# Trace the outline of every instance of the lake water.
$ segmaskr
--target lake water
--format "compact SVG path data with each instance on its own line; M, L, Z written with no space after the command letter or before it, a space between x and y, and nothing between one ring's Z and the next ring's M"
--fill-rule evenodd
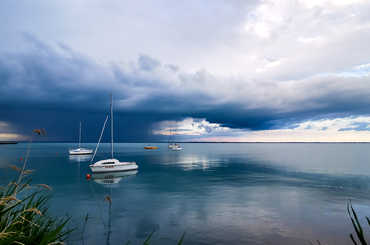
M294 144L276 143L220 144L183 144L184 150L179 152L169 151L166 144L156 144L160 150L143 150L144 144L131 144L123 143L115 145L115 157L123 161L136 161L139 166L138 172L125 176L121 174L114 176L94 176L88 182L85 177L90 171L88 167L89 159L85 157L70 157L66 152L76 144L56 143L37 143L32 145L31 155L28 167L37 171L33 174L33 183L44 183L53 187L50 213L57 216L72 215L72 226L81 227L86 213L89 217L83 237L85 244L125 244L128 240L133 244L142 244L143 240L154 230L151 244L175 244L185 231L185 244L306 244L317 239L326 244L351 244L348 235L353 230L346 212L347 201L351 199L360 216L370 215L370 144ZM7 168L8 164L21 165L19 158L25 155L27 144L0 145L0 184L5 184L15 176L14 171ZM68 244L82 244L81 229L77 229L71 236ZM103 144L97 156L97 160L109 157L110 144ZM112 198L111 215L109 215L109 203L103 199L108 195ZM84 146L94 148L95 144L87 144Z

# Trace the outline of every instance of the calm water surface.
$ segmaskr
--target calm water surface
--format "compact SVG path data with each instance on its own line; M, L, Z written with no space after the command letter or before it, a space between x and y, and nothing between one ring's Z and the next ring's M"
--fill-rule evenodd
M370 215L370 144L269 144L265 143L249 144L184 144L184 150L180 152L169 151L166 144L159 144L160 150L144 151L145 144L128 144L124 143L115 145L115 157L123 161L136 161L139 166L139 171L130 175L94 176L89 182L84 177L89 172L89 157L71 157L66 153L75 144L53 143L33 143L29 167L37 171L33 174L33 183L45 183L53 188L51 210L52 215L72 215L72 226L81 227L86 213L89 217L84 234L84 244L125 244L129 239L133 245L141 243L154 230L152 244L175 244L185 231L185 244L306 244L317 239L326 244L351 244L348 235L352 229L346 213L346 201L351 198L360 216ZM19 158L25 155L27 144L0 145L0 184L5 184L15 176L14 171L6 167L10 164L20 164ZM97 160L109 157L109 145L104 143L97 156ZM81 233L78 229L71 237L68 244L82 244ZM107 195L111 195L112 203L111 215L109 215L108 202L103 200ZM93 149L95 144L85 144Z

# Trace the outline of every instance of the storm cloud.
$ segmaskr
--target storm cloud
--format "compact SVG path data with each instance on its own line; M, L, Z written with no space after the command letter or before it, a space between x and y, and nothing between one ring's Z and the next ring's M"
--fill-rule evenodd
M166 18L160 14L169 10L169 6L161 2L150 12L148 7L115 2L110 6L95 1L86 5L91 7L91 13L68 1L62 6L53 2L43 5L36 1L34 8L41 15L33 16L27 14L26 3L21 2L17 8L7 0L3 3L10 13L24 13L18 21L9 16L8 23L0 32L9 34L0 50L0 121L9 124L21 134L26 134L34 127L44 127L49 129L49 140L71 140L75 137L79 119L84 121L88 131L95 131L96 135L88 134L87 141L96 141L97 135L109 107L109 94L113 92L117 122L120 128L116 133L122 141L139 141L163 139L157 134L152 134L163 121L180 121L191 118L226 128L249 131L293 128L304 121L370 115L370 78L369 74L370 50L367 44L370 39L370 20L367 14L370 4L362 1L349 1L342 4L332 1L312 3L303 1L257 1L247 4L236 1L224 2L218 0L206 7L194 1L194 12L178 14L181 6L175 5ZM82 28L75 39L61 27L71 31L72 25L67 16L85 12L86 18L76 25ZM111 18L120 19L127 35L131 34L131 41L118 44L114 34L119 40L123 34L113 28L119 23ZM61 30L55 35L50 34L52 28L40 20L46 16ZM133 16L122 7L135 8L151 15ZM144 26L148 33L138 33L131 25ZM52 14L58 6L62 9L58 15L51 16L43 7L48 8ZM92 21L93 16L104 16L113 22L100 18L101 22ZM96 24L96 28L86 28L88 19ZM75 12L67 12L72 6L76 7ZM196 26L190 22L191 18L198 21ZM25 24L27 19L34 19L33 23ZM154 29L162 34L160 39L155 33ZM103 40L98 31L106 34ZM145 46L142 37L148 41ZM190 4L182 7L190 8Z

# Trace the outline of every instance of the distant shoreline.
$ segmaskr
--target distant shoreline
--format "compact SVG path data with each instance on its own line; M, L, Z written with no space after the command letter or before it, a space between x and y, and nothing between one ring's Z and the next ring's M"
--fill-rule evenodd
M174 143L178 143L183 144L195 143L200 144L205 143L210 144L208 143L217 144L267 144L265 143L274 144L325 144L369 144L370 142L196 142L198 141L192 142L191 141L183 142L178 141ZM150 142L152 141L142 142L135 142L131 141L133 142L116 142L116 144L119 143L135 143L150 144L169 143L166 141L156 141ZM70 144L76 143L77 145L77 142L64 141L34 141L34 143L72 143ZM27 141L21 141L19 142L0 142L0 144L12 144L23 143L27 143ZM84 142L84 144L95 144L98 142ZM100 142L103 143L111 143L109 142Z
M13 141L0 141L0 144L16 144L19 142Z

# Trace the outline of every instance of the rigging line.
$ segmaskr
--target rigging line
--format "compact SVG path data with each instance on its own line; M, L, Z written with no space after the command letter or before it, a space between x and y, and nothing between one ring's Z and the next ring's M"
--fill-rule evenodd
M114 148L113 143L113 96L111 93L111 103L110 107L111 119L111 156L112 160L114 158L113 155L113 146Z
M90 162L90 163L93 162L94 158L96 154L101 140L106 124L106 123L108 119L109 115L107 115L105 120L104 123L99 139L97 144L96 147L94 154Z
M79 135L79 143L78 148L82 147L81 146L81 132L82 122L80 121Z

